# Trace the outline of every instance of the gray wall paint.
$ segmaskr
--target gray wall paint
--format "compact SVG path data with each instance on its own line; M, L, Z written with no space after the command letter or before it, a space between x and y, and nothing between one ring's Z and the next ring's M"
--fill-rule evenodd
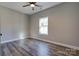
M26 39L29 35L29 16L23 14L13 10L0 6L0 24L1 22L0 27L1 25L0 29L3 35L1 41L2 39L2 42L10 41L11 40L20 39L20 36L24 36Z
M31 27L30 32L30 37L37 38L39 38L43 40L47 40L52 42L54 42L52 41L61 43L65 44L79 47L79 38L78 33L79 35L78 28L79 30L78 24L79 26L78 22L79 24L79 3L73 2L75 3L64 3L60 5L53 8L51 8L49 9L33 15L31 17L30 23L31 21L30 29ZM40 18L45 16L48 16L48 24L49 22L48 27L49 25L48 30L48 35L39 35L38 31L39 33L39 23L38 25L39 21L39 17Z

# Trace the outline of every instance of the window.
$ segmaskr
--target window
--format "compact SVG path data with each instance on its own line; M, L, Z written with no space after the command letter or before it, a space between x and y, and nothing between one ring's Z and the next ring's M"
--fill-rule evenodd
M39 34L43 34L48 35L48 17L42 17L44 18L40 18L39 21Z

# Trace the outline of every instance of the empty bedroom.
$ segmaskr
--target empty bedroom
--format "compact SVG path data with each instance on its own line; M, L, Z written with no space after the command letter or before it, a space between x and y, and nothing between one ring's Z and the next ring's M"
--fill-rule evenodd
M0 2L0 56L79 56L79 25L79 2Z

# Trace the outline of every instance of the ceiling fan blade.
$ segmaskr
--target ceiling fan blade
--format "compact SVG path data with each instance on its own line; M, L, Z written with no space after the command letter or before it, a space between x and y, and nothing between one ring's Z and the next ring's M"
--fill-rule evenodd
M31 5L29 4L27 5L23 5L23 7L26 7Z
M35 4L35 6L39 7L43 7L40 5Z

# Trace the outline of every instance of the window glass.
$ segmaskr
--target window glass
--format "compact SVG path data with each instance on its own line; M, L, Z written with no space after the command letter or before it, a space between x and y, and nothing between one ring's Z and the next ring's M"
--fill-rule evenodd
M42 17L44 18L40 18L39 21L39 32L40 34L44 34L48 35L48 17Z

